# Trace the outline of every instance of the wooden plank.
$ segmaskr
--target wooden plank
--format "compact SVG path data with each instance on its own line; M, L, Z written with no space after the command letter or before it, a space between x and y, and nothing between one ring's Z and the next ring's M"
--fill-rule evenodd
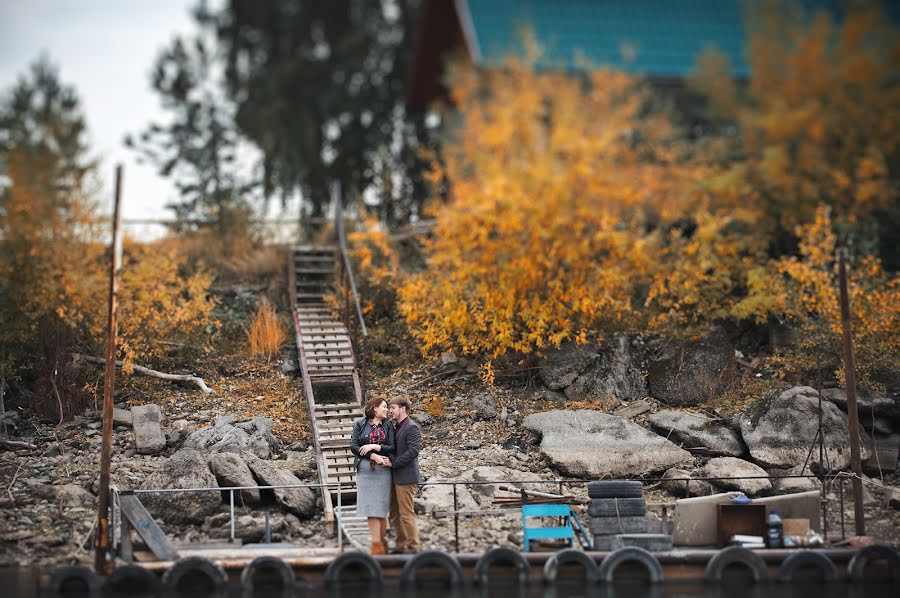
M164 533L140 501L135 494L120 493L119 498L120 509L122 514L157 558L164 560L175 560L179 557L178 553L166 537Z

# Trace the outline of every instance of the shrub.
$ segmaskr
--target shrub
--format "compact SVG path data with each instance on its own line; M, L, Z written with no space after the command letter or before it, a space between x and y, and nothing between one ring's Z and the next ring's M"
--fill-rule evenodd
M258 308L251 322L247 335L250 351L252 355L258 356L262 355L266 356L267 363L271 362L272 358L278 351L286 339L284 328L282 320L278 315L274 306L268 298L264 297L260 300Z

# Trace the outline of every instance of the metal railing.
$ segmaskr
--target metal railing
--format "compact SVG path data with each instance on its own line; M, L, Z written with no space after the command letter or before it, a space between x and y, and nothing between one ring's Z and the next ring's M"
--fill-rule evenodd
M230 541L235 542L235 519L234 496L235 491L248 490L264 490L305 488L313 490L328 488L336 492L337 506L335 510L337 521L336 532L337 538L336 547L338 551L343 551L343 539L341 529L342 483L257 486L208 487L177 489L148 489L134 490L133 494L177 493L192 492L229 492L230 530ZM519 480L431 481L419 484L419 489L435 486L450 485L453 491L453 510L444 516L453 515L454 549L458 554L460 545L459 522L460 516L458 486L508 485L513 484L519 486L556 484L560 495L564 495L564 486L576 486L585 485L594 480L557 478L548 480ZM786 479L816 479L824 484L820 495L823 536L827 539L828 531L827 519L828 515L825 481L827 480L811 474L789 474L780 476L744 476L722 477L672 478L653 477L636 480L645 483L670 482L684 482L686 491L689 496L689 482L705 481L713 482L761 479L771 480ZM838 484L838 493L840 505L841 539L846 539L844 497L844 485L848 476L838 475L826 478L831 482ZM122 520L118 497L119 491L112 487L110 503L112 509L110 530L116 530L115 520ZM515 507L507 507L483 512L485 516L497 515L496 510L514 511ZM116 544L114 536L111 543L118 551L121 547L121 540ZM666 503L648 503L652 507L659 507ZM465 516L476 516L476 512ZM122 531L127 528L123 524Z
M361 305L347 245L344 218L344 211L340 182L334 182L332 188L332 195L335 206L335 225L340 255L339 270L339 279L343 290L344 306L343 315L344 323L350 332L351 340L360 363L360 383L362 391L362 401L365 402L367 365L368 361L368 334ZM350 304L352 298L354 318L350 314Z

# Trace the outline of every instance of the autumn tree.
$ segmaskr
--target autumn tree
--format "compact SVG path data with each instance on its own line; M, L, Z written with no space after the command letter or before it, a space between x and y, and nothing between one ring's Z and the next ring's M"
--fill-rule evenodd
M526 60L511 59L502 70L479 73L462 66L453 71L451 95L462 121L444 147L444 163L435 165L434 177L451 181L451 200L438 209L434 239L427 246L427 270L410 277L400 290L400 310L424 352L451 349L492 360L507 355L530 354L565 341L602 337L609 330L635 328L647 319L641 308L646 298L647 283L658 268L656 253L672 222L689 206L701 206L703 198L689 193L696 172L678 167L677 131L641 78L600 68L581 79L562 73L536 73L531 64L534 52Z
M824 10L811 13L775 0L751 5L747 12L748 47L747 52L751 73L747 86L735 86L727 60L713 49L699 59L697 72L690 80L692 87L706 97L712 118L735 126L738 134L707 141L712 159L728 158L719 176L710 180L710 189L720 206L750 211L759 231L768 235L775 255L795 251L794 227L811 222L819 205L830 206L835 224L844 231L845 239L869 244L868 251L875 250L873 239L896 238L900 214L897 207L900 196L896 166L900 157L900 32L883 13L878 2L852 3L840 22ZM895 248L881 244L885 258L895 263L899 254Z
M157 58L151 77L152 87L159 96L168 119L163 122L152 122L139 134L126 136L125 143L158 168L159 174L172 180L180 196L177 201L166 206L174 210L180 222L178 231L211 230L209 242L216 242L228 253L230 237L244 238L253 235L250 222L255 208L262 209L253 192L259 187L246 164L242 170L240 158L241 139L234 122L234 106L225 97L215 45L201 34L191 38L177 37Z
M78 310L84 306L75 304L72 296L78 291L89 294L100 290L77 275L89 249L84 243L93 237L95 221L88 183L95 168L85 141L85 124L76 90L60 81L58 71L44 56L35 62L8 92L0 105L0 161L5 177L0 178L0 311L0 342L4 353L0 358L16 374L21 373L26 356L33 364L44 358L51 360L44 368L51 369L71 337L66 328L59 325L65 315L61 310Z
M84 381L76 368L71 367L71 352L97 353L104 343L110 258L96 214L95 188L89 183L96 170L84 139L85 126L75 89L60 82L57 70L44 58L35 63L0 103L0 155L4 176L0 178L0 354L5 377L14 379L18 397L33 396L32 407L66 416L83 404ZM205 272L188 269L185 257L163 247L127 243L120 294L119 357L151 364L162 363L170 348L158 341L181 342L204 333L215 324L210 315L214 305L207 295L211 277Z

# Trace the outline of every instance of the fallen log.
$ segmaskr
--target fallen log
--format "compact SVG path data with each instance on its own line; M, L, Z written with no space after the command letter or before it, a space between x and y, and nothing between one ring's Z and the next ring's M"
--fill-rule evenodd
M37 447L34 445L27 442L21 441L17 441L5 439L0 439L0 449L7 450L21 450L25 449L30 450L35 450Z
M206 394L212 394L213 390L206 385L202 378L189 375L171 374L158 371L134 364L130 364L133 368L134 372L151 377L168 381L189 382L195 384ZM104 364L106 363L105 359L76 353L72 355L76 361L83 360L91 363ZM126 363L118 359L115 363L117 367L122 367Z

